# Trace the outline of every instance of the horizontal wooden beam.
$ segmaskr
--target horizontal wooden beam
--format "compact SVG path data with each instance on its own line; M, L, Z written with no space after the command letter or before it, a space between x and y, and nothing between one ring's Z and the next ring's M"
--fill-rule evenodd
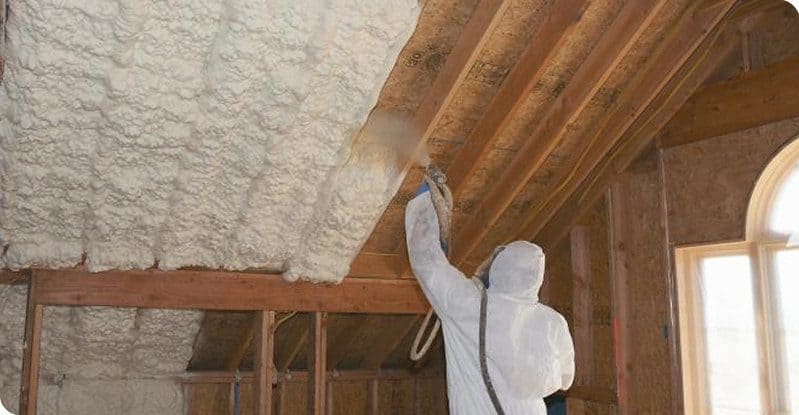
M380 370L352 370L328 371L326 375L328 381L359 381L376 379L383 380L394 380L407 379L415 377L432 378L444 375L436 371L414 371L402 369L382 369ZM175 378L178 383L187 384L231 383L236 381L237 372L227 371L197 371L195 372L188 372ZM309 377L309 371L293 371L289 373L284 372L276 373L277 382L306 382ZM253 383L254 373L250 371L238 372L240 383Z
M799 117L799 61L798 57L754 71L732 79L707 86L697 91L664 128L658 140L659 146L664 148L687 144L792 118Z
M0 269L0 285L17 285L26 284L29 282L30 272L27 270L18 271L14 271L6 269Z
M430 308L416 280L348 278L338 285L326 285L303 282L287 283L278 275L228 272L137 270L94 273L78 269L62 270L33 270L38 289L35 298L36 304L51 305L136 307L150 308L259 311L263 310L311 312L318 311L354 313L422 314Z

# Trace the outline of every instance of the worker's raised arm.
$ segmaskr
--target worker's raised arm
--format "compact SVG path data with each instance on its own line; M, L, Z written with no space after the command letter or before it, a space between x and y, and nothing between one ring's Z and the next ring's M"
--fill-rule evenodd
M435 311L441 316L446 316L448 307L447 301L449 294L459 289L467 288L471 284L458 269L450 264L441 246L438 219L432 201L430 191L424 191L409 202L406 209L405 222L406 238L411 268L421 285Z

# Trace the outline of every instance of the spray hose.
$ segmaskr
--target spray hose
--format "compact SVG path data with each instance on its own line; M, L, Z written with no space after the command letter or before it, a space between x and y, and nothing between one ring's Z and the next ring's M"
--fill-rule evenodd
M453 205L453 199L450 190L446 185L446 176L437 166L430 164L426 169L425 181L430 189L431 198L436 212L439 225L440 237L440 242L445 255L449 258L451 243L451 213ZM410 359L413 361L419 361L425 356L431 347L440 330L441 324L440 320L434 316L434 312L431 308L426 315L414 339L410 353ZM435 320L426 341L422 342L424 335L433 319Z

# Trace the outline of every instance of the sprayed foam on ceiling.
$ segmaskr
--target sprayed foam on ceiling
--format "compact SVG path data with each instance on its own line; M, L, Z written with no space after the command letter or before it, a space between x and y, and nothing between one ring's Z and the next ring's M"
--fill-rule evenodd
M76 265L85 253L90 271L158 267L165 269L192 266L234 269L262 267L287 271L288 279L340 280L374 225L396 183L397 173L384 155L352 154L352 141L366 119L399 52L413 31L420 9L417 0L331 0L327 1L237 0L119 0L26 0L13 3L7 27L6 64L0 99L0 159L3 174L0 213L0 247L6 247L0 264L13 269L34 266L55 268Z

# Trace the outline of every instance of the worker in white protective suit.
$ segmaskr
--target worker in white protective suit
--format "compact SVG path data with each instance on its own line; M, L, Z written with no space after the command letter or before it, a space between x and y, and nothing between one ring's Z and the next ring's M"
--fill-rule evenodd
M543 398L561 389L569 389L574 377L574 348L565 319L554 310L538 302L538 293L543 281L545 258L540 246L524 241L509 243L495 257L490 267L484 330L485 338L485 365L489 384L481 371L479 337L481 294L480 287L449 263L442 248L438 220L428 185L407 206L405 221L407 243L412 269L428 299L442 323L446 353L448 393L450 413L458 415L515 414L547 414ZM502 410L497 410L488 391L490 383Z

